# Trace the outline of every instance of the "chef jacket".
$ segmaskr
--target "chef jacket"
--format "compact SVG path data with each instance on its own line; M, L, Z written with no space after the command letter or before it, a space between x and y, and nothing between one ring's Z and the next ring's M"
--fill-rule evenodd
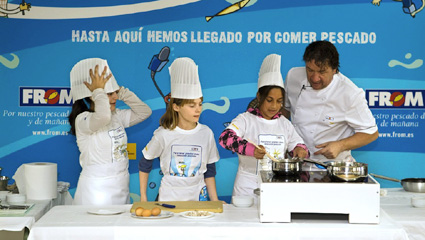
M375 119L368 107L364 91L356 86L353 82L341 73L334 74L333 79L326 88L318 90L313 89L308 82L305 67L291 68L287 75L285 83L285 107L291 114L291 120L297 132L304 140L311 153L318 151L317 145L331 141L337 141L349 137L358 132L372 134L378 130ZM340 154L334 159L338 161L347 161L354 160L351 155L351 150L340 152ZM324 155L311 155L312 159L320 161L330 161Z

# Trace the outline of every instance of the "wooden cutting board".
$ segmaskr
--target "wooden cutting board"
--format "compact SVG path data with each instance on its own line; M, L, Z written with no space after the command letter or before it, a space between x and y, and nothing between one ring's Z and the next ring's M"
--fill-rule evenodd
M165 202L137 202L133 203L132 207L130 211L130 212L134 212L137 207L143 207L141 208L151 209L155 207L159 207L161 210L170 211L176 213L187 211L200 210L208 211L212 212L221 213L223 212L223 202L221 201L169 201ZM162 206L156 205L154 204L156 203L163 203L173 205L177 206L175 207L177 208L166 208Z

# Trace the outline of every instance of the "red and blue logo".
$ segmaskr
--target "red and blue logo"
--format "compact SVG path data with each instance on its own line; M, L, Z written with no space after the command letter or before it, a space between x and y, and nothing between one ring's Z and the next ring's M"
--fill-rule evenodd
M20 87L20 106L45 106L43 107L50 106L72 106L72 96L69 87Z
M425 90L385 90L379 89L381 90L366 90L366 97L368 104L369 108L384 108L407 109L421 109L425 108L424 103Z

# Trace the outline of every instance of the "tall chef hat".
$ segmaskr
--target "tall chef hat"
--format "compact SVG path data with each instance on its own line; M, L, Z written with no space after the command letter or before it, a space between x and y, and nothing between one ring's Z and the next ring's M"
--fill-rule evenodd
M171 98L188 99L197 99L203 96L201 86L199 79L198 71L198 67L192 59L186 57L178 58L169 66L169 70L171 81Z
M76 64L75 64L70 73L71 92L74 102L80 99L92 96L91 92L84 83L85 82L91 83L92 82L90 77L89 70L93 68L93 73L96 65L99 65L98 70L100 75L106 65L108 67L105 76L108 76L111 72L111 71L106 60L98 58L89 58L80 61ZM112 76L105 85L104 89L106 93L110 93L120 89L114 76Z
M264 86L268 86L272 85L277 86L284 88L282 75L280 70L281 66L281 56L277 54L271 54L267 56L266 56L263 61L259 72L258 85L258 89Z

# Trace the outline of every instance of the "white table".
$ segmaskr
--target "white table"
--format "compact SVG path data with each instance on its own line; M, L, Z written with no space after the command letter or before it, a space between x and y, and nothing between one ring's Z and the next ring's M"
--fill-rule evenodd
M37 220L38 220L54 206L68 204L72 204L72 198L68 191L62 191L58 193L58 197L54 199L50 200L27 200L25 204L34 204L34 206L26 212L24 214L11 211L10 213L4 212L0 213L0 238L1 240L5 239L9 240L16 239L26 239L29 231Z
M9 239L16 236L23 236L33 225L37 220L41 218L44 214L48 212L52 206L52 200L42 200L38 201L32 200L28 200L27 203L34 203L34 206L25 213L23 214L14 214L13 212L9 214L4 214L0 215L0 239Z
M388 189L383 189L386 194L387 195L381 196L381 207L390 217L404 228L408 232L409 239L414 240L425 240L425 208L416 208L411 205L411 198L415 196L420 196L425 197L425 193L419 193L407 192L401 188L386 188Z
M116 215L96 215L88 214L87 211L94 208L87 206L55 206L34 225L30 232L29 239L34 240L58 239L65 240L99 239L103 240L112 239L186 239L268 239L361 239L408 239L406 231L389 217L385 212L381 211L381 224L349 224L347 219L293 219L291 223L260 223L256 206L248 208L236 208L232 204L224 205L224 212L215 214L214 218L202 219L189 219L176 214L172 217L161 219L138 219L131 217L129 210L132 205L113 206L103 207L114 209L124 209L124 213Z

